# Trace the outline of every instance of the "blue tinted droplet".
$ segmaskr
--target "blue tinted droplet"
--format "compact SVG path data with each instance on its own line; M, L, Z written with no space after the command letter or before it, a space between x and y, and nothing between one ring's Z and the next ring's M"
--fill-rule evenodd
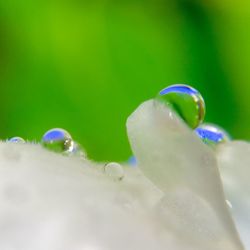
M187 85L181 84L172 85L167 87L160 91L156 98L156 99L164 103L177 113L187 124L189 126L194 129L203 121L205 114L205 104L204 100L199 92L195 89Z
M196 134L200 137L205 144L214 145L218 144L219 143L228 141L231 139L228 133L223 129L216 125L212 124L202 124L195 130Z
M42 138L42 145L50 150L57 152L67 152L72 150L74 146L74 144L71 136L66 130L59 128L55 128L46 132Z
M25 140L23 138L19 137L13 137L9 139L8 142L15 143L25 143Z
M132 166L136 166L137 164L137 160L135 156L131 156L128 160L128 164Z

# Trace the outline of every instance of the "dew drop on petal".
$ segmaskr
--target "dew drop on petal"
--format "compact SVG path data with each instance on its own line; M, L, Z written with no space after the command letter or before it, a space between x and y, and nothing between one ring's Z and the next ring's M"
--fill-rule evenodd
M73 141L71 136L66 130L59 128L55 128L48 131L43 135L42 140L41 142L44 147L52 151L59 152L67 152L72 151L73 145Z
M124 170L122 166L118 163L114 162L111 162L104 165L104 171L106 175L115 180L122 180L124 177Z
M177 85L172 85L161 90L157 96L156 99L166 104L178 114L191 128L195 128L203 121L205 114L205 103L203 98L199 92L195 89L187 85L181 84L175 84Z
M222 142L230 141L231 139L228 133L223 129L216 125L212 124L204 124L206 123L202 124L197 128L196 127L195 131L205 144L211 145L215 145Z
M136 166L137 164L137 160L135 156L131 156L128 160L127 163L132 166Z
M69 149L69 155L75 156L79 157L86 158L86 153L84 149L83 149L81 145L74 141L73 143L73 147L72 147L70 151Z
M9 141L6 142L17 143L25 143L25 140L23 138L19 137L13 137L7 140Z

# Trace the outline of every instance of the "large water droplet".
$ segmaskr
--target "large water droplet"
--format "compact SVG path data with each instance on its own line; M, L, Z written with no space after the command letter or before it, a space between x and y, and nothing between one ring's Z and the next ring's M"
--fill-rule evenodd
M25 143L25 140L23 138L19 137L13 137L7 140L9 141L6 142L17 143Z
M195 128L203 121L205 114L205 103L200 93L195 89L187 85L181 84L178 84L167 87L160 91L156 98L160 101L164 102L166 104L178 114L191 128Z
M48 149L57 152L67 152L72 151L74 144L71 136L66 130L59 128L55 128L46 132L42 138L42 145Z
M222 142L225 142L231 140L231 139L228 133L223 129L216 125L212 124L204 124L206 123L202 124L197 128L196 127L195 131L205 144L212 145L212 146Z
M124 170L122 166L119 163L111 162L104 165L104 170L105 174L112 178L112 179L117 180L122 180L124 177Z

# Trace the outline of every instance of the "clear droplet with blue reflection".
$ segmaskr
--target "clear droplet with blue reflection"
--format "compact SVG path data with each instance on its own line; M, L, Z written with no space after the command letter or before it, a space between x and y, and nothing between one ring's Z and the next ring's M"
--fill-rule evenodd
M220 127L216 125L212 124L204 124L206 123L202 124L197 128L196 127L195 131L205 144L212 145L216 145L223 142L230 141L231 139L230 135L223 129Z
M118 181L122 180L124 177L124 170L122 166L118 163L114 162L111 162L104 165L104 170L105 174L111 178L112 179Z
M74 144L74 143L71 136L66 130L59 128L55 128L48 131L43 135L42 140L41 142L44 147L52 151L59 152L69 152L73 150Z
M160 91L156 98L157 100L161 101L167 105L177 113L192 129L196 128L204 120L205 112L205 103L203 98L199 92L195 89L187 85L181 84L172 85L167 87Z
M23 138L19 137L13 137L7 140L9 141L6 142L17 143L25 143L26 142Z

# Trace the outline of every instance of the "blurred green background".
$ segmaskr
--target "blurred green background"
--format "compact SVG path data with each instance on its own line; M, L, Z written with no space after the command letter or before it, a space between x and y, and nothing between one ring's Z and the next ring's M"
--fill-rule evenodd
M98 160L126 160L131 154L125 128L125 122L130 113L142 102L153 97L165 86L176 83L187 83L198 89L202 94L206 102L207 110L206 121L213 122L222 126L235 138L250 139L250 112L249 108L250 96L250 2L241 0L236 2L231 0L119 0L48 0L28 1L6 0L0 2L0 77L1 109L0 137L5 138L18 135L30 139L40 139L45 131L54 127L62 127L68 130L84 147L91 158Z

